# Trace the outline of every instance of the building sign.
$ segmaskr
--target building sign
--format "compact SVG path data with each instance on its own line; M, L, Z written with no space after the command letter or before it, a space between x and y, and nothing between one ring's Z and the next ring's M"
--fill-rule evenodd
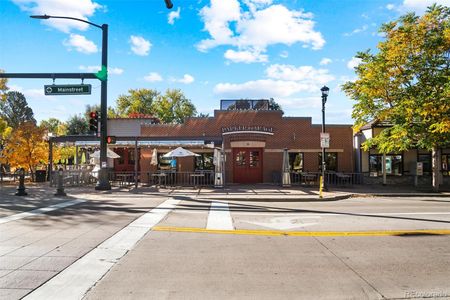
M91 93L91 85L89 84L83 84L79 85L44 85L44 89L45 95L90 95Z
M321 148L329 148L330 141L330 137L329 133L320 133L320 140Z
M223 135L239 133L253 133L264 134L273 135L273 128L271 127L253 125L249 126L241 125L236 125L234 126L222 127L222 133Z
M417 162L416 169L416 175L419 176L423 176L423 162Z

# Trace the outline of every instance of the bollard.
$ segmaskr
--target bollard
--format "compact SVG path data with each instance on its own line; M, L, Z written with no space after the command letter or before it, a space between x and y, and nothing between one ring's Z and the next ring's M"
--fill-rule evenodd
M24 196L28 195L25 190L25 173L23 168L22 167L19 171L19 186L15 195L18 196Z
M57 180L57 190L54 196L65 196L67 195L64 190L63 179L63 170L61 167L58 171Z

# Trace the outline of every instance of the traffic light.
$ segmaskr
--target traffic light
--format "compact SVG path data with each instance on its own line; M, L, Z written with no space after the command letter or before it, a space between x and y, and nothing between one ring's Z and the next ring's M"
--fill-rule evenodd
M116 144L116 136L107 136L107 144Z
M89 124L89 129L91 133L97 133L98 131L98 112L96 111L92 111L94 112L90 112L89 117L90 115Z

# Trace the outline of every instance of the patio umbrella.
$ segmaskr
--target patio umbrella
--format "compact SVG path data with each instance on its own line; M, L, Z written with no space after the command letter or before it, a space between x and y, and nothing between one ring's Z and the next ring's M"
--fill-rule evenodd
M107 158L120 158L120 155L119 155L111 150L109 149L107 149ZM95 151L92 155L89 156L92 158L100 158L100 150Z
M180 157L197 156L201 156L188 150L181 147L179 147L163 155L163 157L167 158Z
M290 171L289 158L288 149L284 149L283 153L283 157L282 176L282 186L290 186L291 184Z
M158 163L157 155L157 151L156 147L153 151L150 164L153 165L157 165Z
M81 157L81 164L86 164L86 157L85 152L82 152Z

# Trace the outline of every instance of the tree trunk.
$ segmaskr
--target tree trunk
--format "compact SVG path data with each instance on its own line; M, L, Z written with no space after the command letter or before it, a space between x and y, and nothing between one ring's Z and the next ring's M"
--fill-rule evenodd
M439 191L440 179L440 170L441 166L440 162L441 158L440 150L438 147L434 146L432 150L432 183L433 191L437 192Z

